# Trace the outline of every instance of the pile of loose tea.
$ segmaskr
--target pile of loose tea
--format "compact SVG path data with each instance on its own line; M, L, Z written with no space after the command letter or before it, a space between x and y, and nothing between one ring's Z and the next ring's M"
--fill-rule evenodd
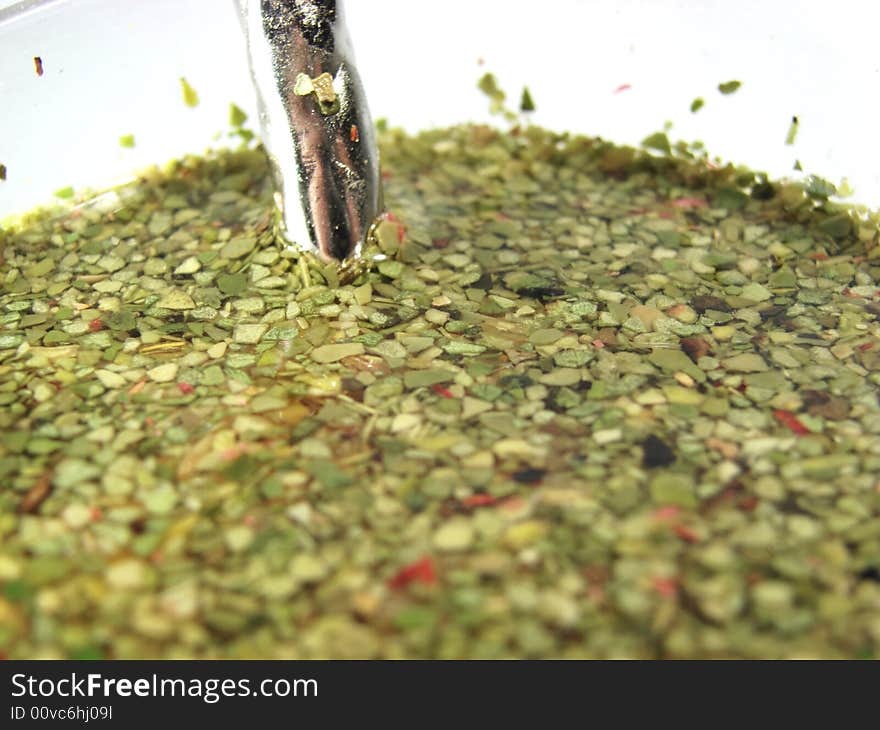
M593 139L539 130L464 126L409 136L394 130L380 135L389 215L378 229L369 264L341 269L281 248L274 240L270 182L262 152L246 149L187 159L62 214L33 214L2 235L0 318L0 648L13 658L270 657L284 658L717 657L877 657L880 646L880 251L876 215L839 208L816 186L785 183L676 152L662 159Z

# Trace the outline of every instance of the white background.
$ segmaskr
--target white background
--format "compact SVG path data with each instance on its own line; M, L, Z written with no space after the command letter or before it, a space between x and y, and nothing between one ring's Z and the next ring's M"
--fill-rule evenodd
M846 175L856 192L854 200L880 207L880 30L880 4L866 0L817 1L721 0L444 0L347 0L348 22L373 116L413 129L488 118L486 100L474 87L484 70L493 70L516 103L523 84L529 84L538 107L533 122L635 144L670 120L673 139L703 139L714 154L778 175L790 174L794 161L836 183ZM213 145L212 136L226 128L229 102L235 101L254 117L254 103L239 24L231 0L55 0L12 18L0 0L0 161L8 166L8 180L0 183L0 218L51 198L52 192L69 184L99 186L126 179L136 168ZM201 96L199 108L189 109L182 103L178 77L185 75ZM718 94L717 84L730 79L740 79L744 86L732 97ZM793 114L802 119L795 146L783 144ZM119 148L118 136L131 133L137 138L134 150ZM698 95L707 101L700 113L690 114L689 104ZM32 58L42 56L46 74L36 77ZM632 88L614 94L623 83Z

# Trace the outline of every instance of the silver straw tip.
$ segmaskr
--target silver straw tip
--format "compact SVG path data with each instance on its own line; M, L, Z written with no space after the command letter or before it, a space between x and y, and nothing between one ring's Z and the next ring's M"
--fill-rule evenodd
M276 201L280 211L282 235L297 247L315 250L322 258L342 260L358 250L382 208L381 180L375 132L343 19L341 3L334 0L236 0L246 34L251 71L258 99L262 137L273 166L276 182Z

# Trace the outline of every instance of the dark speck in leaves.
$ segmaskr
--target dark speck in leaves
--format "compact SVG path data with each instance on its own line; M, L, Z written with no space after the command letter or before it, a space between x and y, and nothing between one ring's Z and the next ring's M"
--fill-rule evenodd
M487 273L483 273L475 283L471 284L472 288L480 289L486 291L490 290L493 285L493 281L491 276Z
M685 337L680 340L681 349L689 356L694 363L697 363L700 358L710 353L711 349L709 344L705 339L698 337Z
M566 292L562 288L550 286L543 286L539 287L528 287L517 290L517 293L523 296L535 299L543 303L548 300L562 296Z
M772 199L776 193L775 187L769 183L758 183L752 187L751 193L751 197L756 200L766 201Z
M525 484L537 484L543 479L546 474L546 470L535 468L526 468L515 472L511 475L514 481Z
M649 435L642 444L643 452L642 465L647 468L651 468L665 466L672 464L676 459L675 455L671 448L663 441L654 435Z
M864 569L858 573L859 580L868 581L880 582L880 569L876 566L871 566Z
M691 304L696 311L700 314L704 313L708 310L713 310L723 312L727 312L731 311L729 305L722 299L718 297L709 295L700 295L693 298Z
M503 387L510 388L524 388L535 383L530 376L523 374L517 374L515 375L510 375L501 377L499 382Z

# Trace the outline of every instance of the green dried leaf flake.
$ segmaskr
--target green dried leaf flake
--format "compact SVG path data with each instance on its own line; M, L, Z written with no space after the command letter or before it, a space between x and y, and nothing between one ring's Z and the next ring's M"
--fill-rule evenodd
M453 355L476 356L487 350L486 346L459 340L454 340L440 345L445 352Z
M235 274L224 274L218 277L217 282L217 286L220 292L228 296L235 296L243 292L247 287L247 276L240 272Z
M195 90L183 76L179 80L181 88L183 100L186 106L193 108L199 105L199 96Z
M656 132L643 139L641 143L643 147L661 152L667 155L671 154L672 149L667 134L664 132Z
M229 116L229 124L234 128L238 128L242 127L248 118L247 114L239 107L235 103L230 103Z
M406 372L404 376L404 384L407 389L412 389L422 387L427 387L438 384L447 383L453 380L455 376L453 372L446 370L438 370L415 370Z
M497 78L490 72L486 72L478 81L477 88L492 99L503 101L505 97L505 95L498 85Z
M715 207L722 208L733 211L740 210L745 207L749 200L748 195L741 191L733 188L724 188L717 192L713 202Z

